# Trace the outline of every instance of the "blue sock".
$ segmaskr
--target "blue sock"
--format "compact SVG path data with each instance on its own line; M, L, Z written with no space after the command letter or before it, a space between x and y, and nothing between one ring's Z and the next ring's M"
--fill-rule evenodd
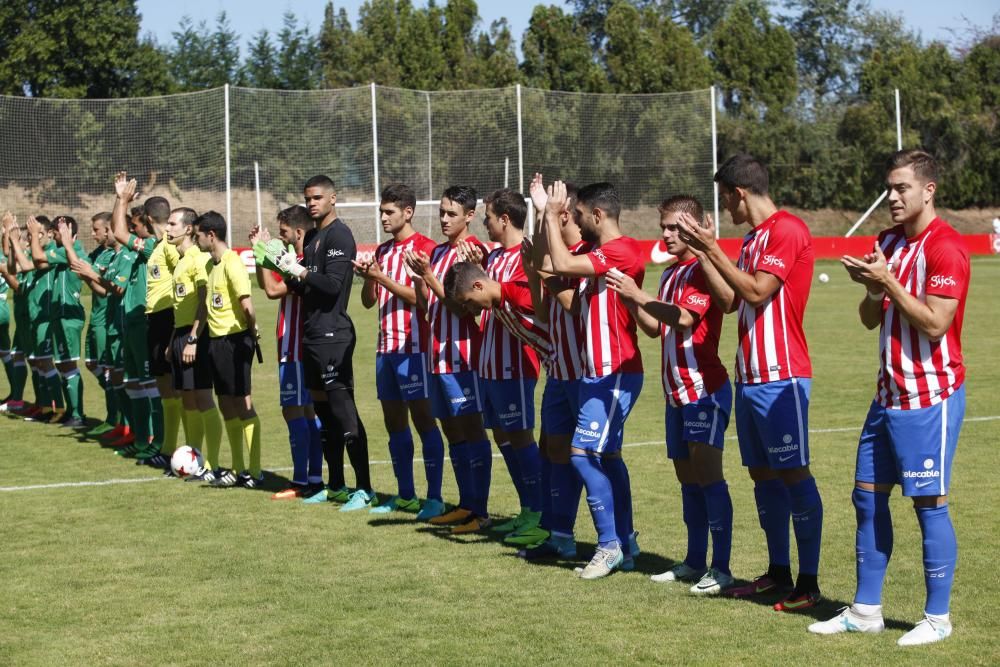
M587 500L598 536L598 546L602 548L608 548L619 542L615 521L614 500L611 483L597 458L585 455L573 454L571 458L571 464L585 486L587 493Z
M916 509L917 516L923 536L923 556L925 583L927 594L925 613L935 615L943 615L949 612L950 595L957 559L957 544L955 532L950 518L948 504L940 507L921 507Z
M526 507L525 495L524 494L522 476L518 464L518 459L510 443L499 443L498 447L508 470L509 474L519 498L520 507Z
M820 557L823 515L823 504L814 478L810 477L788 487L791 500L793 525L798 554L800 574L817 575Z
M389 441L388 445L393 469L398 485L398 495L405 499L411 499L416 497L413 469L414 446L411 431L407 430L389 434Z
M854 602L861 604L876 605L881 604L881 593L886 572L893 548L893 530L889 505L889 493L881 493L855 488L852 495L852 499L856 512L857 525L856 540L856 564L857 586Z
M441 491L442 487L444 460L444 445L441 434L437 427L419 434L422 444L422 453L427 484L427 499L442 500Z
M760 525L764 531L769 555L769 564L788 567L790 563L790 551L789 524L791 512L790 499L787 488L779 478L755 482L754 492Z
M469 490L469 473L468 452L469 448L466 442L462 442L450 443L448 447L448 454L450 459L458 490L458 499L457 506L466 509L470 509L468 504L470 500Z
M536 443L532 442L528 446L514 449L514 455L517 460L517 466L520 473L521 487L523 491L522 506L533 512L540 512L542 508L542 487L541 483L542 471L542 462L540 452Z
M581 485L580 480L570 464L558 463L550 463L550 495L551 515L547 522L547 529L555 533L572 536L581 492Z
M308 479L310 483L322 483L323 479L323 475L322 471L324 458L323 453L322 428L318 418L313 419L307 419L307 426L309 434L308 463Z
M541 478L540 476L541 509L542 515L540 525L543 529L551 530L550 524L552 509L551 480L551 473L552 463L545 455L541 459Z
M470 509L478 516L482 518L488 517L488 502L490 493L492 466L492 448L489 440L485 440L469 443L468 459L470 487L469 491L472 496Z
M307 484L310 441L310 435L308 421L305 417L298 417L287 422L293 467L292 481L297 484Z
M695 570L700 570L706 567L709 533L709 525L706 504L706 499L702 489L697 483L681 484L682 512L683 520L687 528L687 552L683 562Z
M712 542L712 568L731 575L730 566L730 560L732 540L733 507L727 483L723 479L702 488L705 503L708 526Z
M602 468L609 480L613 491L615 522L618 538L625 556L631 555L631 535L633 531L632 502L630 479L627 467L623 459L619 456L601 459Z

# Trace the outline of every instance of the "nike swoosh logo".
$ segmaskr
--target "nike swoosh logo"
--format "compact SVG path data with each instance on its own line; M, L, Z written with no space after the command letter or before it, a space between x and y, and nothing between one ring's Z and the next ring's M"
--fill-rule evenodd
M657 241L652 247L650 251L650 260L656 264L664 264L676 257L664 249L661 251L662 241Z
M779 455L779 462L784 462L789 460L794 457L794 453L789 455L781 457Z
M928 486L934 483L933 481L927 481L923 482L917 482L915 485L916 488L923 488Z
M696 430L689 430L689 433L693 435L695 434L699 434L707 431L705 430L707 429L698 429Z

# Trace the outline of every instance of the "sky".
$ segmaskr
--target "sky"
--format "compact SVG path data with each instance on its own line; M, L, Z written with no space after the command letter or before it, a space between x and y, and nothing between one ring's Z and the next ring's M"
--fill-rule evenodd
M225 11L232 27L240 36L244 47L240 55L245 55L245 46L252 36L264 27L273 34L281 29L283 13L290 9L299 19L299 24L308 23L312 33L318 32L327 0L137 0L142 19L142 34L150 34L162 45L168 45L182 17L188 16L196 23L205 21L211 26L220 12ZM963 0L956 2L937 0L869 0L870 7L902 15L910 29L921 34L925 41L937 40L947 43L954 40L949 28L962 32L967 26L966 19L979 26L990 26L993 17L1000 9L996 0ZM518 43L528 25L532 10L538 4L556 4L568 9L570 3L553 0L506 0L502 2L478 2L483 29L502 16L506 16ZM334 3L336 8L344 7L355 25L363 0L342 0ZM415 5L424 6L426 0L412 0Z

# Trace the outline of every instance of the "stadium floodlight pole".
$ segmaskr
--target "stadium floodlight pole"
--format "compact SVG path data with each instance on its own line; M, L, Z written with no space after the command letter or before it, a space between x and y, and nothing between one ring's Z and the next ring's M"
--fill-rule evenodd
M523 154L522 117L522 106L521 85L516 83L516 99L517 121L518 157L519 178L518 192L523 194L524 175Z
M888 190L885 190L869 208L848 231L844 238L852 236L855 231L861 226L888 195ZM897 143L897 150L902 150L901 110L899 89L894 89Z
M232 244L232 208L231 185L230 126L230 110L229 85L227 82L224 86L224 136L225 158L226 200L226 212L227 240Z
M715 235L718 239L720 235L719 202L719 192L718 183L713 179L718 170L717 132L716 115L716 90L714 84L710 88L710 104L712 151L713 187L714 207L714 217Z
M376 110L376 85L373 81L370 85L371 91L372 126L373 148L374 182L375 221L375 233L377 243L381 243L381 231L379 221L379 199L380 193L378 151L377 117Z
M262 216L260 192L259 161L254 160L254 167L255 190L256 198L257 226L258 230L262 228Z

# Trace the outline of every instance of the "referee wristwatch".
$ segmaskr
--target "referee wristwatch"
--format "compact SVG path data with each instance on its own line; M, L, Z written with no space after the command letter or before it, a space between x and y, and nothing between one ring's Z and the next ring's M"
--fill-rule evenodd
M197 337L190 335L189 334L186 338L186 343L192 345L197 343Z

